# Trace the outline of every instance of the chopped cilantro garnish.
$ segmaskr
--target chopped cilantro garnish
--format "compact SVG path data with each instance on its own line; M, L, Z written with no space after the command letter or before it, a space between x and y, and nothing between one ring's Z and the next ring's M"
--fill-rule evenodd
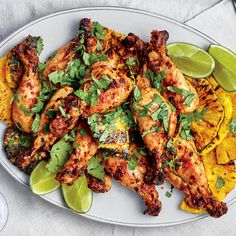
M46 66L44 63L40 62L38 62L38 68L39 72L40 72L44 70Z
M136 101L138 101L142 100L142 97L140 89L136 86L135 85L134 93L134 97Z
M187 90L171 86L167 87L167 88L170 92L174 92L185 97L185 99L183 103L185 105L190 106L194 99L195 98L195 94Z
M74 128L70 133L63 136L63 140L66 141L74 142L76 139L76 131Z
M229 125L229 129L232 133L236 134L236 119L232 119Z
M168 166L173 170L175 170L176 166L182 167L180 166L182 166L182 162L181 161L177 161L178 157L177 155L175 158L174 156L174 158L163 163L162 162L161 168L164 168Z
M32 129L31 127L32 132L36 133L37 132L38 132L39 125L40 119L40 115L37 113L34 120L32 124Z
M13 95L10 101L10 105L11 103L12 105L15 100L19 101L19 95L17 93Z
M125 63L127 66L131 66L136 64L135 59L133 57L129 57L125 62Z
M155 127L154 127L150 129L143 132L142 137L144 137L148 134L154 132L160 132L161 131L161 127L157 126Z
M134 170L136 168L138 161L138 159L136 155L133 155L129 161L127 165L127 168L130 170Z
M172 196L172 193L168 191L166 191L165 196L169 198Z
M64 140L62 138L60 141L54 144L50 152L50 158L46 167L49 172L56 173L65 163L67 161L70 154L71 149L71 145Z
M225 185L225 180L220 176L217 177L216 186L219 190L220 189Z
M22 105L20 103L19 108L19 109L23 111L26 116L29 116L33 113L31 111L26 108Z
M87 170L89 174L99 179L103 180L104 178L105 173L104 168L104 167L101 162L97 156L94 156L89 160Z
M28 148L32 145L32 141L29 136L28 136L23 133L21 133L19 138L20 144L22 147Z
M97 49L98 51L102 51L103 49L103 48L99 40L97 40Z
M40 37L37 37L37 41L36 48L37 54L40 55L42 51L44 46L43 41L44 40Z
M173 140L171 139L169 139L166 146L168 149L172 149L173 147Z
M91 99L88 93L80 89L78 91L77 89L74 93L76 96L85 101L88 106L89 104Z
M60 112L63 117L67 117L68 116L65 112L62 106L60 104L58 108Z
M36 113L40 112L43 108L44 104L45 103L41 101L43 100L38 99L38 101L35 105L31 110L32 112Z
M163 92L163 86L162 81L165 77L165 73L166 72L162 71L158 73L156 73L149 69L149 71L148 69L145 75L151 82L154 87L161 93Z
M87 131L86 130L82 128L82 129L79 130L80 135L83 137L87 134Z
M93 29L91 30L91 34L96 36L98 40L105 39L104 31L104 27L99 23L97 22L93 22Z

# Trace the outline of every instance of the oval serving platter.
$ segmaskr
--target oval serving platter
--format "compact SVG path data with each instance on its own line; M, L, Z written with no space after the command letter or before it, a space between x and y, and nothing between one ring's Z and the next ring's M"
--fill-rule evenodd
M0 45L0 58L9 50L29 34L42 37L44 41L44 49L39 60L43 61L58 48L63 45L76 34L78 29L80 20L85 17L90 18L94 21L98 21L103 25L125 34L132 32L138 35L144 40L149 40L151 29L168 30L170 37L168 43L175 42L186 42L194 44L206 49L208 48L209 44L216 43L213 39L190 27L167 18L163 16L132 9L109 7L95 7L91 8L83 8L68 10L52 14L34 21L21 28L6 38ZM170 185L167 183L162 186L157 187L163 207L159 216L155 217L142 214L144 207L142 202L136 194L113 181L112 189L107 193L93 194L93 203L92 207L88 213L81 216L98 221L108 223L128 226L145 227L169 226L194 221L208 216L207 214L199 215L194 215L180 210L179 207L184 195L174 188L171 198L165 196L166 191L170 191ZM7 160L6 155L1 147L0 152L0 163L16 180L29 189L28 176L21 172ZM40 197L56 205L65 209L70 209L65 205L60 188L52 193ZM236 201L236 190L233 190L225 200L229 205ZM0 122L0 145L2 146L5 127L4 123Z

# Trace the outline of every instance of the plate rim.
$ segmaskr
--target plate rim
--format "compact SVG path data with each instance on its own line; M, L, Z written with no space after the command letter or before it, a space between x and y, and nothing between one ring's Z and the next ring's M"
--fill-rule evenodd
M206 39L211 43L220 45L218 42L207 35L190 26L170 18L160 14L145 11L134 8L123 7L113 6L95 6L91 7L73 8L55 12L39 18L32 21L26 24L13 32L4 38L0 43L0 49L9 41L15 36L24 30L44 20L55 17L59 15L68 14L68 13L86 11L92 11L97 10L95 11L104 10L119 11L135 13L146 15L157 19L161 19L175 24L196 34ZM191 222L199 220L210 216L207 214L196 216L196 215L186 220L172 222L158 223L159 222L151 223L129 223L120 221L116 221L105 219L90 215L87 213L84 214L78 213L69 208L64 206L57 202L52 200L45 195L36 195L36 196L61 208L74 213L85 218L99 222L117 225L133 227L157 227L172 226ZM0 162L1 166L5 169L8 174L12 176L15 180L23 185L26 189L32 193L30 186L25 183L20 179L17 176L4 162L0 157ZM229 206L236 202L236 197L226 204Z

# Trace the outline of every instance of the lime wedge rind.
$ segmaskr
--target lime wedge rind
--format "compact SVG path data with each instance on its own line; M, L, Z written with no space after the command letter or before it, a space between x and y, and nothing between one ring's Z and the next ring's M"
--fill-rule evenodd
M211 75L214 70L215 66L215 62L213 58L206 51L199 47L195 45L188 43L182 42L178 42L176 43L172 43L167 46L168 51L170 56L173 60L176 65L181 71L183 74L196 78L203 78L208 76Z
M93 197L91 189L88 188L87 184L87 180L85 176L81 176L75 181L73 185L69 186L64 184L62 186L62 191L64 199L68 207L75 211L76 212L84 214L85 213L89 211L92 205Z
M38 195L42 195L50 193L54 191L58 188L59 188L60 184L55 178L56 174L49 172L46 168L47 161L41 161L35 168L31 174L30 177L29 181L32 192Z
M213 70L213 75L215 79L218 83L225 91L232 92L236 91L236 54L232 51L229 49L219 45L217 45L213 44L209 46L208 51L214 59L216 63L216 66L214 72Z

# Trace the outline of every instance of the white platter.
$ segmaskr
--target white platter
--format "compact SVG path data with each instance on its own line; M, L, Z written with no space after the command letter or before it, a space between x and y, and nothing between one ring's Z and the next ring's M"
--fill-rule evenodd
M80 20L85 17L90 18L94 21L98 21L103 25L111 28L125 34L132 32L140 36L144 40L148 41L152 29L167 30L170 35L169 43L174 42L188 42L199 46L205 49L212 43L216 43L213 39L187 26L162 16L144 12L138 10L110 7L95 7L93 8L85 8L69 10L60 12L38 19L23 27L6 38L0 45L0 56L6 55L5 53L28 35L39 36L43 38L45 47L40 59L43 61L53 52L64 44L75 35L78 29ZM168 184L158 188L163 207L159 217L154 217L142 214L144 206L141 200L135 193L121 186L114 181L110 192L103 194L94 194L94 199L92 207L88 213L81 215L97 221L120 225L144 227L151 227L166 226L189 222L206 217L208 215L195 215L179 210L179 206L183 197L182 193L174 189L171 199L165 196L166 191L170 191L170 185ZM2 148L0 151L0 162L5 169L19 182L28 188L28 177L20 171L8 161ZM67 209L60 190L41 197L55 205ZM234 189L225 200L230 206L236 199L236 192ZM5 125L0 122L0 146L2 146ZM17 195L17 188L14 193Z

